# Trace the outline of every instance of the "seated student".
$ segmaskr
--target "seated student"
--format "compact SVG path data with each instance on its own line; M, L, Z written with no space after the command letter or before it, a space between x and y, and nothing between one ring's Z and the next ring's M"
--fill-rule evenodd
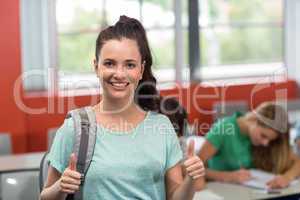
M294 154L289 145L289 138L288 117L286 112L282 107L271 102L265 102L260 105L254 110L244 114L237 112L233 115L222 119L215 123L206 136L207 140L200 151L200 157L208 166L205 176L209 179L226 182L241 183L251 178L248 168L256 168L277 174L275 178L267 183L268 188L283 188L288 186L291 181L300 175L300 159Z
M188 117L187 113L184 107L174 98L167 98L161 97L160 100L160 107L159 112L167 116L171 122L177 135L182 151L185 155L187 155L188 149L187 133L187 129ZM200 179L196 181L195 187L194 187L196 191L199 191L203 189L204 185L204 179ZM184 168L185 167L182 167L182 171L184 175L186 174ZM197 142L198 141L194 141L192 138L194 145L195 147ZM195 151L194 149L194 153L196 153Z
M181 147L183 152L186 152L186 147L187 147L186 143L185 134L187 130L187 123L188 118L187 117L187 113L184 107L180 105L180 103L174 98L167 98L161 97L160 113L162 113L168 117L172 124L179 140Z

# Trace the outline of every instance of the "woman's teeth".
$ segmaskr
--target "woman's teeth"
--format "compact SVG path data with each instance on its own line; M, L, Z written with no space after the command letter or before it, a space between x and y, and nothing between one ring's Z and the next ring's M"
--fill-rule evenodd
M122 83L112 82L110 83L112 86L119 87L125 87L129 84L127 83Z

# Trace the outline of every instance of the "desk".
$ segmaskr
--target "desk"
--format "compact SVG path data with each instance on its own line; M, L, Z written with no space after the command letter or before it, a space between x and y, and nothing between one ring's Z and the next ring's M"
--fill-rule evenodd
M24 171L38 171L40 166L40 162L45 152L40 152L38 153L33 153L23 154L4 156L0 156L0 174L3 173L11 172Z
M207 185L206 189L201 192L197 192L194 197L194 200L215 200L220 199L216 197L219 196L224 198L221 198L221 199L228 200L242 200L265 199L292 199L290 200L296 199L300 199L300 182L288 188L284 189L282 189L280 194L264 194L262 190L259 190L239 185L232 184L226 183L212 182L208 182ZM214 196L214 195L218 195L215 197ZM211 195L208 194L213 194Z
M4 156L0 156L0 199L3 200L24 200L22 199L38 200L39 192L39 174L40 162L45 152L38 153L33 153L14 155Z

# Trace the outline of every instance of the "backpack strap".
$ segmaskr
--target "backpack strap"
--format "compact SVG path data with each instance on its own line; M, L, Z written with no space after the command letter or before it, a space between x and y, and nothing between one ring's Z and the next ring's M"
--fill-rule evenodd
M84 179L91 162L93 155L96 141L96 137L97 127L96 118L94 112L91 107L85 107L80 109L72 110L70 113L74 123L74 128L75 128L73 152L74 152L77 158L77 171L82 174L82 179L79 191L72 195L75 200L83 200L83 191ZM67 199L70 199L69 194Z

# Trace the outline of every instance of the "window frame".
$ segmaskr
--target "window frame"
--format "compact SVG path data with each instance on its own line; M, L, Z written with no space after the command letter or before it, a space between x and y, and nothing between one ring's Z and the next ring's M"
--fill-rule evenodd
M22 58L23 74L32 69L29 67L31 63L25 60L28 58L28 52L37 51L43 51L46 56L47 64L43 61L38 69L43 71L47 75L43 75L41 79L37 82L31 81L31 85L25 82L24 86L26 92L35 91L49 91L53 94L57 94L61 90L67 90L74 89L73 83L78 83L80 79L74 79L74 77L61 73L58 68L58 49L56 16L55 10L56 0L50 1L30 0L30 1L35 3L38 1L42 3L43 8L39 13L37 8L32 12L41 17L44 21L43 26L38 26L39 34L43 35L44 43L42 49L37 49L31 50L26 49L25 38L28 37L28 32L26 36L26 27L28 25L28 21L24 20L29 13L26 7L25 2L28 4L29 0L25 0L21 0L21 18L22 40ZM285 52L288 46L289 45L296 46L291 41L287 39L288 36L285 32L284 39L284 61L281 63L273 63L276 67L272 68L270 63L246 64L253 70L243 69L243 74L237 70L231 70L238 65L232 65L222 66L224 71L221 77L219 73L220 67L202 66L196 70L196 76L200 78L203 81L212 81L233 80L233 84L240 84L237 80L246 79L249 81L254 80L254 77L273 76L287 77L287 71L284 63L288 63L289 59ZM175 34L175 47L174 51L175 59L175 67L168 69L153 69L154 73L157 77L158 83L161 86L167 83L189 83L189 69L183 62L183 29L185 29L182 24L182 4L181 0L175 0L174 10L175 20L174 27L168 27L173 29ZM94 87L99 87L98 79L92 74L88 74L89 80ZM284 17L284 27L292 27L285 20L291 18ZM284 6L284 15L286 15L286 9L291 7ZM64 81L69 83L69 86L64 85ZM261 66L266 66L262 72ZM257 69L260 70L261 74L257 73ZM199 25L199 29L204 28ZM80 89L85 87L75 87ZM136 1L143 2L143 0L138 0ZM225 74L230 74L230 76L226 76ZM48 35L44 33L48 31ZM140 2L140 7L143 5ZM27 27L29 29L32 27Z

